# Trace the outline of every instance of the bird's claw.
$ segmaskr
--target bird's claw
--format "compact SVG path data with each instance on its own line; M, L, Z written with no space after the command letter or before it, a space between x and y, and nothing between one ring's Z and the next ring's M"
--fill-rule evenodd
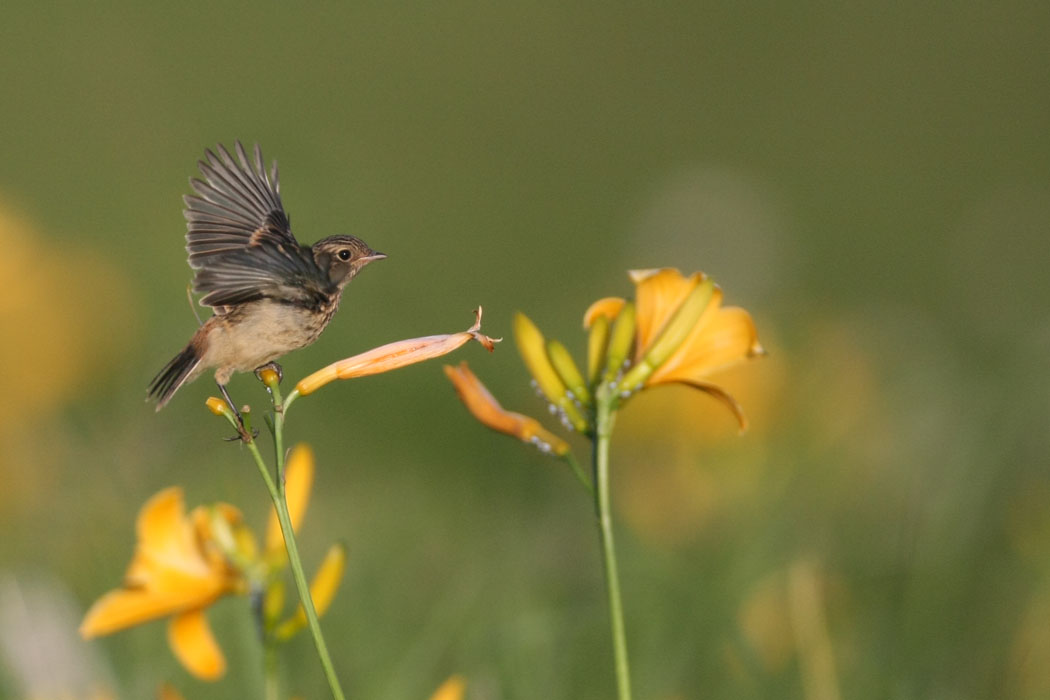
M238 426L238 434L232 436L224 437L223 440L229 442L241 441L247 444L259 436L259 430L254 427L249 435L248 431L244 428L243 423Z

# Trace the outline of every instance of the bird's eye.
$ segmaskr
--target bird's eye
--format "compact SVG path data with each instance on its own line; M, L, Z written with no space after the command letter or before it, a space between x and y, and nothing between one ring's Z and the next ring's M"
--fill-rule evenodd
M351 256L350 250L344 249L340 249L337 254L340 260L345 261L349 260Z

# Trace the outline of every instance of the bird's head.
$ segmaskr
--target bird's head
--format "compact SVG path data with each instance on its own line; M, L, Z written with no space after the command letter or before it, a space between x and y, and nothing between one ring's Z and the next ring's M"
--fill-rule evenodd
M384 259L386 255L373 250L362 240L352 235L336 235L320 240L312 246L314 258L319 267L328 273L329 279L341 289L365 266L375 260Z

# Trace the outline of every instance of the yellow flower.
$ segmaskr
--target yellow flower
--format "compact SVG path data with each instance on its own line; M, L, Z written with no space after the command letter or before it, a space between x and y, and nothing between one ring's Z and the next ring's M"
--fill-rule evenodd
M282 534L275 514L272 510L262 553L252 532L243 524L240 512L228 503L197 507L187 515L181 488L170 487L151 497L141 509L137 521L137 546L122 587L105 594L88 610L79 630L85 639L100 636L163 617L169 617L168 640L174 654L188 671L202 680L216 680L225 672L225 659L206 620L204 610L225 594L245 594L252 590L264 590L267 606L264 623L268 631L285 640L301 628L297 615L279 625L282 584L280 575L287 565ZM285 472L287 501L293 528L297 530L305 514L314 472L314 456L308 445L298 445L291 452ZM345 564L345 547L334 545L311 586L319 616L327 607L337 590Z
M627 395L638 389L668 383L680 383L695 387L719 399L736 415L742 429L746 427L746 421L738 404L730 395L706 379L710 374L745 360L763 355L764 351L758 341L755 326L748 312L739 307L722 307L722 291L702 272L685 277L675 268L631 271L629 275L636 286L634 351L633 360L616 389ZM627 304L619 298L607 298L595 302L584 315L584 326L590 328L598 319L615 320Z
M535 445L543 452L551 452L560 456L565 455L570 449L568 443L545 429L537 420L521 414L504 410L498 402L468 367L467 362L463 362L457 367L445 365L444 369L446 374L455 387L460 398L474 417L487 427Z
M434 693L429 700L461 700L464 696L466 685L465 679L461 676L457 675L453 675L447 679Z
M491 352L498 341L480 333L482 310L480 306L475 312L476 320L472 327L460 333L430 336L399 341L378 347L355 356L338 361L300 380L296 386L298 393L305 396L334 380L356 378L389 371L447 354L474 339Z
M124 586L106 594L91 607L80 626L81 635L89 639L162 617L170 617L168 639L176 656L194 675L206 680L216 679L224 673L225 661L204 616L204 610L221 596L240 589L242 582L239 572L231 566L208 532L206 508L200 506L187 516L182 490L171 486L146 501L138 516L136 552L125 576ZM230 518L240 516L232 507L222 508L221 515L231 526Z

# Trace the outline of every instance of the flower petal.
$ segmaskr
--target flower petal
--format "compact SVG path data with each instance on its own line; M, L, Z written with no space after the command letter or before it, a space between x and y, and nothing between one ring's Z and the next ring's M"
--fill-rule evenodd
M604 318L609 322L613 321L620 312L626 302L625 299L617 297L607 297L598 300L591 304L585 312L583 320L583 326L585 330L589 329L598 318Z
M193 608L203 607L214 601L220 593L220 588L209 591L191 588L158 593L140 589L116 589L105 594L94 603L87 613L79 629L81 636L87 638L102 636L136 625Z
M193 610L171 618L168 628L168 640L173 652L176 657L188 671L201 680L210 681L216 680L224 675L226 667L225 659L216 641L205 616L203 610Z
M757 333L753 320L746 310L738 307L719 308L720 292L708 308L704 315L676 353L655 371L647 383L651 385L669 381L699 381L717 370L764 353L757 339Z
M347 551L344 543L336 543L330 547L322 563L310 584L310 595L316 612L319 618L326 612L335 596L344 575L347 558ZM274 633L278 639L287 639L306 626L307 620L304 608L300 602L292 617L281 624Z
M464 696L466 685L465 679L461 676L457 675L453 675L446 680L435 692L430 698L430 700L461 700Z
M688 278L683 276L680 271L674 268L629 271L629 276L636 285L637 328L635 358L642 357L668 321L674 314L690 292L704 279L703 273L696 272Z
M453 351L472 339L477 341L490 351L499 340L480 334L481 308L475 310L476 322L469 330L460 333L422 337L394 342L339 361L319 370L298 382L296 389L300 395L307 395L336 379L348 379L386 372L443 355Z
M707 382L684 380L675 380L675 382L698 389L710 395L718 400L732 412L737 420L738 424L739 433L744 433L747 429L748 425L748 421L740 404L728 392L714 384Z
M506 411L472 372L465 361L457 367L445 366L444 371L454 386L460 398L474 417L485 426L537 446L542 451L562 455L566 454L570 448L567 442L547 430L536 420L518 413Z
M285 471L285 490L289 513L294 532L298 532L300 524L306 512L315 471L314 453L308 444L302 443L295 446L289 456ZM285 552L283 536L275 509L271 508L266 533L266 551L269 556L276 552Z
M136 522L137 540L136 553L125 577L129 585L151 585L151 578L160 570L180 571L191 576L207 576L209 572L207 563L201 555L197 542L195 530L186 514L182 491L179 487L169 487L151 497L141 508Z

